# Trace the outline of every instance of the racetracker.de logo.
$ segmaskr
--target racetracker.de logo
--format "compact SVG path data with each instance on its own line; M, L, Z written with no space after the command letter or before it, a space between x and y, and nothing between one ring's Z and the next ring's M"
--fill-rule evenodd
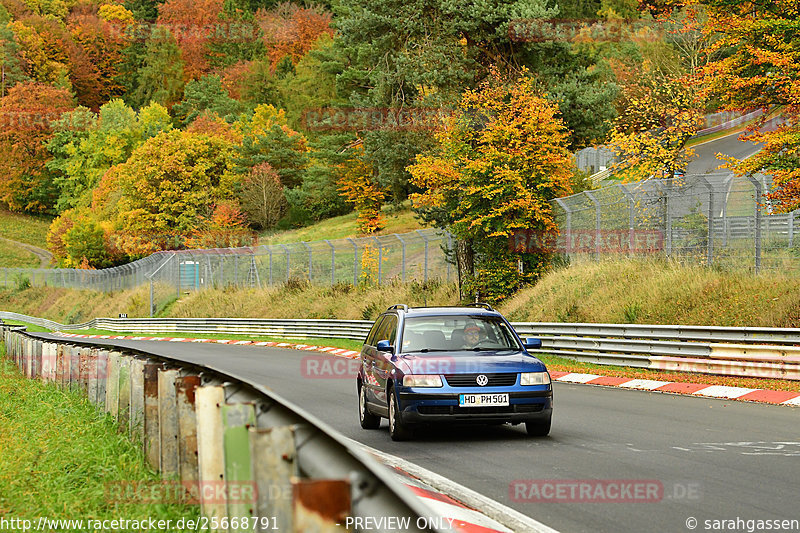
M635 253L640 254L660 252L664 247L664 234L659 230L593 230L574 229L558 233L548 233L532 230L522 230L514 232L509 238L509 249L514 252L537 253L609 253L614 254Z
M509 486L509 496L512 501L520 503L658 503L664 498L664 487L661 481L655 480L596 480L588 479L586 480L514 480Z

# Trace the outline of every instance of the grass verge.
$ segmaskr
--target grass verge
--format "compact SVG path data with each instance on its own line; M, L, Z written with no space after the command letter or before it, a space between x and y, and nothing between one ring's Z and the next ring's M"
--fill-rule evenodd
M361 351L362 342L348 339L322 338L291 338L268 336L234 335L219 334L193 333L169 331L158 333L116 332L96 329L88 329L84 330L77 330L63 331L67 333L93 335L148 337L173 337L234 340L245 340L257 342L288 342L296 344L303 344L321 346L328 346L350 350Z
M4 240L0 240L0 266L10 268L39 268L40 262L35 255L21 247Z
M0 210L0 237L2 237L42 248L47 249L47 243L46 238L52 219L45 217L37 217Z
M99 416L95 407L81 392L62 390L53 385L26 379L6 357L4 347L0 343L0 450L0 517L27 519L75 519L126 520L198 518L198 506L159 503L155 504L130 503L107 497L109 483L160 483L159 475L147 467L142 452L118 430L111 416ZM89 530L85 526L76 530Z

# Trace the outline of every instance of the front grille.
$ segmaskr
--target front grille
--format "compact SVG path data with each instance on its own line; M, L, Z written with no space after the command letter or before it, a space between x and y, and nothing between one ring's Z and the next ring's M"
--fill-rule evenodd
M442 406L438 405L428 406L420 406L417 408L419 413L423 415L467 415L471 414L476 415L511 414L520 413L530 413L542 411L544 406L540 403L538 404L519 404L508 406L467 407L453 406Z
M472 374L446 374L445 378L448 384L453 387L478 387L476 380L480 374L476 373ZM484 374L488 379L486 387L513 386L517 380L517 373L498 373L488 374Z

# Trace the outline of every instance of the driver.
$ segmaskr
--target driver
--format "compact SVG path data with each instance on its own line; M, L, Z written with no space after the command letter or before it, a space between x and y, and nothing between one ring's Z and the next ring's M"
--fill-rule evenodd
M468 349L472 349L479 345L482 341L486 339L485 331L483 329L478 323L470 322L464 327L464 344L461 348Z

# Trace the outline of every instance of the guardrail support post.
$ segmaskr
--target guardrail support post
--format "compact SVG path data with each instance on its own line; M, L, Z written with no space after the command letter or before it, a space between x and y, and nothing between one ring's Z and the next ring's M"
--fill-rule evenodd
M106 393L108 370L108 358L109 352L106 350L97 349L96 352L95 375L96 385L96 393L95 402L99 410L106 411L105 407L106 403Z
M178 376L179 371L175 369L159 369L158 374L158 414L160 437L160 460L159 467L163 479L172 478L179 474L178 431L178 421L176 409L176 398L175 381Z
M128 433L130 428L130 413L131 391L130 382L131 356L123 354L119 356L119 381L118 388L119 394L118 417L119 425Z
M253 403L222 404L223 441L224 449L226 492L227 496L227 517L250 517L255 507L256 499L252 474L252 462L250 454L249 433L249 428L255 426L255 409ZM246 530L243 528L229 528L230 532Z
M119 398L119 352L109 352L108 357L108 371L106 381L106 390L105 411L109 413L116 420L118 416Z
M180 479L184 482L198 480L198 468L197 425L195 408L196 398L196 391L200 384L200 377L196 375L189 375L176 378L176 396L178 419L179 441L179 461Z
M130 369L130 432L132 439L140 444L145 450L144 427L144 411L145 407L144 386L144 371L146 360L138 358L133 358L131 362Z
M274 517L275 523L271 526L280 531L295 531L292 523L293 511L292 488L291 479L299 474L296 464L296 452L293 427L288 426L265 429L250 427L249 432L251 455L253 459L253 477L257 490L256 516Z
M160 464L160 441L158 387L158 372L162 365L147 360L144 366L144 430L145 456L153 469L158 469Z
M208 499L203 488L207 486L213 488L225 485L225 465L221 408L225 400L224 388L220 386L210 386L206 385L196 389L196 408L198 459L198 469L200 488L200 500L202 514L207 517L220 519L226 516L226 503L213 495L218 491L214 490L207 491L212 494Z

